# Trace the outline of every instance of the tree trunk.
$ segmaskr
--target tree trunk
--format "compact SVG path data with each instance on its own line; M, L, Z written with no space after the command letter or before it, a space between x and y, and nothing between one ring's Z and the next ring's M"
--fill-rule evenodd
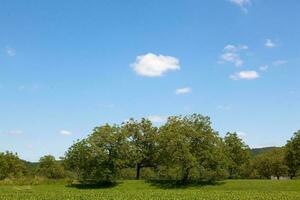
M136 167L136 180L139 180L140 178L140 171L141 167L140 164L137 164Z
M186 168L188 169L185 169L184 174L182 180L183 183L186 183L187 182L189 178L189 174L190 168Z

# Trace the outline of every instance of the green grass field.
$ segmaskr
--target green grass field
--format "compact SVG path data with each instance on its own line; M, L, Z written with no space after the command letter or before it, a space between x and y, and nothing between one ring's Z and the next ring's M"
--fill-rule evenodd
M148 183L144 181L127 181L119 182L115 187L99 188L87 188L69 187L64 184L60 183L29 186L0 186L0 200L49 200L89 200L103 199L114 200L145 200L156 199L163 200L168 199L175 200L184 199L188 200L192 199L215 200L221 199L228 200L247 200L252 199L271 200L283 200L287 199L296 200L300 199L300 181L282 181L260 180L234 180L219 182L213 185L207 184L197 185L193 185L186 187L172 187L172 185L164 184Z

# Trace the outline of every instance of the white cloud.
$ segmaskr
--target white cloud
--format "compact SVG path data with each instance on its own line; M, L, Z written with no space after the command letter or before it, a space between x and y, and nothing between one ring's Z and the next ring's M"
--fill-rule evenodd
M183 87L185 88L180 88L176 89L175 93L178 95L190 93L192 92L192 88L188 87Z
M230 78L233 80L239 80L243 79L248 80L253 80L259 78L259 74L255 71L239 71L241 72L237 72L234 74L230 75Z
M11 48L12 47L7 47L6 50L7 55L10 56L15 56L16 54L16 53L15 49Z
M138 75L150 77L154 77L161 76L168 71L173 71L180 70L180 68L179 59L176 58L171 56L157 55L152 53L148 53L148 54L137 56L135 63L131 64L131 66Z
M262 71L267 71L269 67L268 65L262 65L262 67L261 65L259 69Z
M167 119L167 117L165 116L155 115L151 115L153 116L148 116L148 118L151 122L156 123L162 123L166 121Z
M61 135L68 136L72 135L72 132L65 130L61 130L60 133Z
M229 2L230 2L241 8L243 12L248 13L248 11L247 7L251 5L251 0L229 0Z
M273 42L269 39L267 39L265 43L265 47L270 48L274 48L276 46L274 42Z
M274 67L275 66L279 66L282 65L287 64L287 61L285 60L277 60L273 62Z
M238 67L243 65L244 63L244 62L241 58L239 52L248 49L248 46L244 45L234 45L228 44L230 45L226 45L223 50L225 52L221 55L219 63L224 63L229 62L227 63L232 63L236 66Z

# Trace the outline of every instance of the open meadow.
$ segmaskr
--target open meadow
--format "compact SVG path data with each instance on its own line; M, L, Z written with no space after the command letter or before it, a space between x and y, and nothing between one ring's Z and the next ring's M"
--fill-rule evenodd
M103 187L99 186L98 188L84 187L70 187L63 183L59 183L39 185L17 186L0 186L0 199L3 200L59 200L89 200L103 199L118 200L152 200L157 199L162 200L166 199L171 200L183 199L184 200L196 199L211 200L246 200L250 199L273 200L296 200L300 199L300 180L289 181L255 180L230 180L218 182L214 184L202 184L176 187L168 182L152 183L141 181L131 180L129 181L123 181L112 187Z

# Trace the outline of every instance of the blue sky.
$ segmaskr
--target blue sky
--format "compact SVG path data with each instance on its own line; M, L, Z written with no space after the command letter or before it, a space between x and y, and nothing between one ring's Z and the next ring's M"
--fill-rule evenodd
M237 131L244 140L252 147L283 145L300 127L300 51L299 0L278 1L268 0L151 0L145 0L57 1L35 1L0 0L0 151L9 150L19 153L20 157L34 162L47 153L60 157L75 140L87 136L95 126L105 123L119 123L131 117L137 118L148 117L157 125L163 122L166 116L172 115L198 113L210 116L214 127L222 136L229 131Z

